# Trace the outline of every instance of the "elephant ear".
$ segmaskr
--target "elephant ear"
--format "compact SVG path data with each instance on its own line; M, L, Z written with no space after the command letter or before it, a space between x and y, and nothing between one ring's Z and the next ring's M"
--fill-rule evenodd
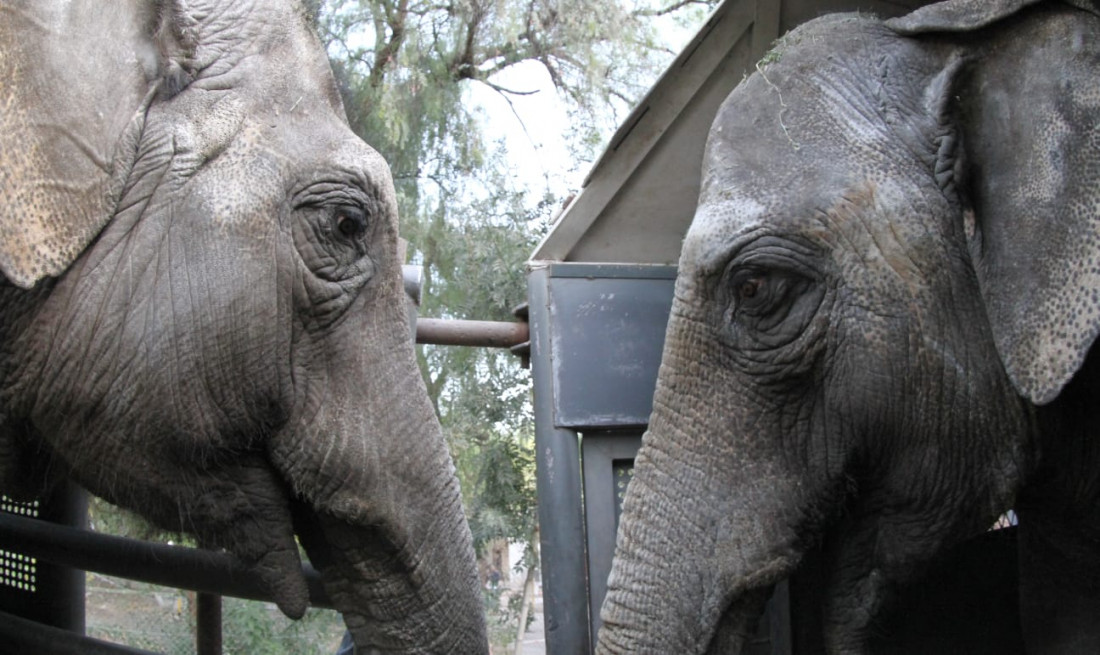
M1015 14L1026 7L1042 3L1047 0L948 0L920 8L906 15L886 21L887 26L902 35L915 35L933 32L970 32L990 25ZM1100 15L1100 7L1097 0L1061 0L1065 3Z
M1039 405L1053 401L1082 365L1100 329L1100 21L1084 14L1045 14L1038 20L1007 24L1004 30L983 31L985 37L965 41L966 73L950 85L938 84L949 95L941 110L960 126L965 179L959 186L968 205L966 227L975 270L996 345L1007 373L1020 394ZM927 19L952 7L972 9L970 19L981 12L975 2L959 1L930 6L931 15L906 17L901 23L924 33L934 32ZM975 26L989 25L989 21L973 20Z
M156 19L152 11L128 11L142 2L113 3L109 12L100 1L35 0L6 8L0 21L0 153L0 269L10 282L27 289L45 277L60 275L99 233L112 215L112 177L121 174L116 163L121 138L133 124L160 66L152 38Z

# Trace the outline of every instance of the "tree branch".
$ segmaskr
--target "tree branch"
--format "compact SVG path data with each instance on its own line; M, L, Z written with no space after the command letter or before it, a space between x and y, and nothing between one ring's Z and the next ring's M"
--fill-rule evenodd
M510 106L512 104L508 96L528 96L538 94L538 90L523 91L507 88L489 81L488 79L482 79L480 75L476 80L503 96L508 102ZM513 106L513 114L515 110Z
M394 65L398 53L406 38L406 24L408 13L408 0L400 0L395 8L389 1L382 3L384 7L385 21L375 18L376 42L384 44L375 50L375 55L369 78L370 87L377 90L382 85L388 68ZM389 37L386 38L386 27L389 27Z
M647 17L662 16L674 13L690 5L702 5L708 7L712 4L706 0L681 0L665 7L657 9L640 9L632 12L632 16Z
M470 5L471 12L465 25L465 36L461 48L455 54L449 67L450 71L455 80L474 79L478 76L478 68L475 59L475 54L477 47L477 36L487 12L477 0L471 0Z

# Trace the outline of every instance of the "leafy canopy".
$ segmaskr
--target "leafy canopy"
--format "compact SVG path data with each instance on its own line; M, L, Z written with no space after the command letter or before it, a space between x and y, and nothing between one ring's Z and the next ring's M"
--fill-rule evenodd
M410 242L413 261L424 267L422 316L510 321L512 308L526 298L524 263L547 228L552 212L573 189L520 179L499 129L501 120L525 120L517 100L531 94L557 94L569 115L569 129L561 135L578 169L586 169L603 142L647 89L681 44L668 43L667 30L687 31L698 26L717 0L317 0L312 0L318 31L330 55L353 129L385 157L393 170L400 206L403 236ZM526 540L534 531L533 446L528 377L511 354L487 349L421 347L418 361L454 452L477 544L498 538ZM511 116L489 115L473 91L498 93L513 110ZM539 132L541 125L524 124L527 133Z

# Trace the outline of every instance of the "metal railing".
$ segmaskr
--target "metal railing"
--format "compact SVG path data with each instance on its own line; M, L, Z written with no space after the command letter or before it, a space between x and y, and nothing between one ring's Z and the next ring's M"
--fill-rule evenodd
M206 550L147 542L98 533L0 512L0 542L18 549L22 554L62 566L197 592L196 650L199 655L218 655L221 651L221 623L220 596L228 596L263 601L272 601L257 578L230 555ZM143 653L147 652L107 643L9 615L0 615L0 631L6 643L27 642L27 649L14 652L73 653ZM306 563L303 567L311 606L331 609L332 605L322 587L319 573Z
M196 655L222 655L221 596L271 602L258 579L230 555L200 549L147 542L104 534L0 511L0 543L22 555L65 567L196 592ZM148 651L106 642L0 611L0 642L15 652L85 655L156 655ZM524 308L516 309L519 322L507 322L418 319L416 323L416 342L422 344L501 348L508 348L524 359L527 353L528 329ZM322 587L319 573L306 563L303 568L312 607L334 609Z

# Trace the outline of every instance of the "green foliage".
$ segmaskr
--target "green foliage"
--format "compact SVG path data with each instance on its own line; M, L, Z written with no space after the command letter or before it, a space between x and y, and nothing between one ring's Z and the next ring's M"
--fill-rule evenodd
M141 516L94 496L88 495L88 508L89 528L98 532L140 540L175 544L195 547L195 541L192 536L163 530L153 525Z
M231 598L223 598L223 652L227 655L280 655L286 653L335 653L345 629L339 613L328 610L310 609L302 619L295 621L286 618L272 604Z
M196 593L89 573L87 583L87 633L92 637L169 655L190 655L196 651ZM285 617L273 604L233 598L222 598L223 648L224 655L282 655L286 653L334 653L345 631L343 622L338 612L311 608L301 620L293 621Z
M661 32L670 25L698 25L703 15L717 3L713 0L686 0L678 2L595 0L457 0L445 3L411 0L325 0L316 2L319 30L345 88L351 120L389 159L396 172L417 174L408 155L440 155L439 145L454 155L463 151L463 142L469 140L476 156L482 130L459 131L471 116L463 101L464 82L485 84L505 94L523 93L524 89L508 89L496 82L501 73L523 62L538 62L577 111L578 133L561 136L568 139L579 136L580 155L591 149L590 135L617 126L621 111L630 109L672 53ZM445 164L439 171L457 170Z
M521 610L522 597L515 595L505 595L503 587L483 589L483 599L489 640L493 652L512 652L504 651L505 647L514 642ZM527 623L530 625L531 616L529 614Z
M424 0L313 0L318 32L330 55L352 127L389 161L399 197L403 236L412 244L413 260L424 267L424 316L510 321L512 308L526 298L524 261L546 231L551 212L569 189L533 194L516 177L503 144L487 137L487 119L470 100L470 85L484 85L510 101L531 90L507 88L499 81L507 70L533 62L542 67L568 106L573 128L561 136L579 160L589 160L674 53L660 30L699 24L716 0L685 0L660 4L654 0L452 0L443 4ZM527 540L534 530L533 450L528 377L509 353L479 349L422 347L419 360L432 399L449 436L477 543L496 538Z

